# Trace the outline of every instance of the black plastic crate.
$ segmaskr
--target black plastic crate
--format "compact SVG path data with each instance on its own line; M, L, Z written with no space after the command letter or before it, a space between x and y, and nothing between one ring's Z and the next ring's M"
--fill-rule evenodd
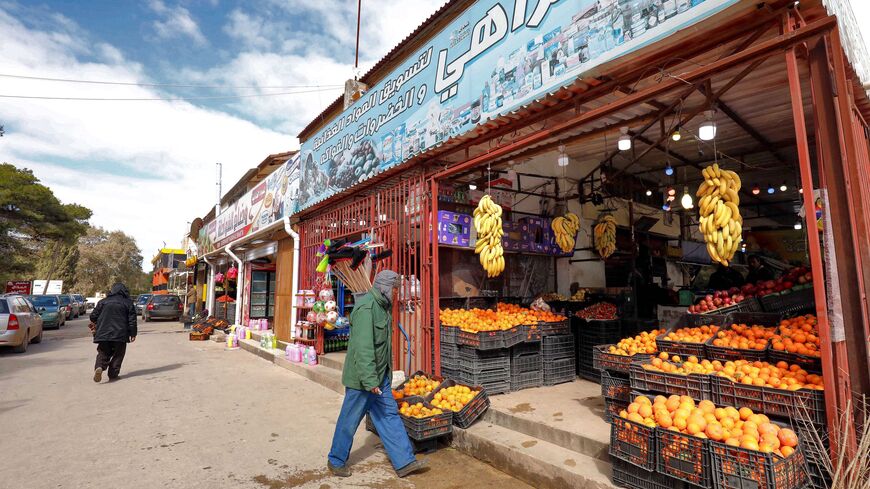
M611 423L613 417L618 417L620 412L627 409L627 408L630 403L627 401L622 401L611 399L605 398L604 418L607 423Z
M796 364L811 373L821 374L821 358L817 357L776 350L769 344L767 352L768 358L771 363L776 363L780 361L784 361L789 364Z
M686 395L698 400L711 400L711 383L710 376L697 374L682 375L644 369L640 362L632 364L630 373L631 385L634 389L671 395Z
M628 374L632 363L637 361L649 359L656 354L639 353L631 356L613 354L609 352L609 348L616 345L610 344L605 345L598 345L593 348L592 353L592 365L596 370L616 372Z
M765 312L759 299L755 297L751 297L743 300L736 305L737 310L736 312L746 313Z
M600 372L590 367L586 367L579 364L576 368L576 374L582 379L596 383L600 383Z
M542 335L541 329L537 323L536 324L524 325L519 326L522 336L524 342L537 342L541 341Z
M462 346L459 350L459 365L461 370L472 372L501 368L506 369L510 369L510 357L509 350L505 349L493 350L478 350Z
M513 392L529 388L541 387L543 384L543 371L539 370L514 374L513 372L510 379L510 390Z
M442 376L446 379L456 379L459 374L459 368L448 367L443 365L441 369Z
M808 481L805 460L800 443L789 457L783 458L773 454L730 446L723 443L710 441L710 446L713 483L714 489L797 489L806 487Z
M578 326L578 335L581 341L592 346L618 342L622 337L622 330L620 320L580 320Z
M531 372L537 372L539 373L543 371L543 358L540 353L527 353L522 355L511 358L510 367L511 375L514 376Z
M463 428L468 428L484 412L488 409L491 403L487 393L487 389L483 386L477 385L466 385L473 391L479 391L475 397L458 412L454 412L452 421L454 425ZM464 385L466 384L459 383L454 380L445 380L425 398L427 402L431 402L434 398L436 393L444 389L458 385Z
M443 410L442 414L435 415L424 418L415 418L408 416L400 415L408 435L412 440L421 441L427 440L448 434L452 432L452 411L448 410ZM411 396L397 401L397 405L401 406L405 401L410 405L418 403L422 403L424 407L431 408L435 408L425 400L425 398L418 396Z
M831 485L832 485L831 476L828 470L823 466L807 462L807 473L809 482L809 486L813 489L830 489Z
M570 357L544 362L543 374L543 380L544 384L549 386L561 383L573 381L576 377L576 367L574 358Z
M801 444L808 465L812 465L819 469L830 465L829 436L828 429L826 425L815 423L799 418L792 418L792 423L795 431Z
M425 453L423 454L434 452L438 447L438 437L437 437L426 440L418 441L410 438L414 453ZM370 416L366 413L365 420L365 429L379 437L379 435Z
M501 349L505 347L504 338L504 331L483 331L474 333L460 330L458 334L458 344L471 347L480 350L484 350Z
M827 422L824 396L824 392L820 390L802 389L794 391L736 383L727 378L719 376L711 376L710 382L711 392L711 401L717 405L741 407L747 407L757 413L794 419L799 418L813 423L822 424Z
M471 371L460 369L456 379L459 383L467 385L481 385L486 386L492 384L504 382L509 383L510 379L510 367L489 370Z
M668 334L682 328L688 328L699 327L705 325L714 325L720 328L724 326L727 320L727 315L719 314L698 315L694 314L685 314L680 318L675 326L656 338L656 344L659 352L665 352L678 355L695 356L699 358L703 358L705 354L705 343L692 343L667 340L665 338Z
M567 318L557 322L540 322L538 325L542 336L555 335L563 335L571 333L569 321Z
M767 347L761 350L733 348L713 345L718 337L718 333L705 342L706 357L710 360L731 361L744 359L750 361L763 361L768 359ZM758 313L747 313L738 312L728 315L725 325L719 332L723 332L731 329L734 324L745 324L749 326L758 325L770 328L775 328L779 323L781 318L778 314Z
M630 379L627 375L623 375L601 371L601 375L600 379L602 395L605 399L609 399L626 402L630 401L631 397L631 384Z
M611 440L609 454L613 457L649 471L654 471L656 467L656 438L655 429L642 424L636 423L615 415L611 421Z
M523 343L515 346L510 349L510 355L512 359L521 356L532 353L537 354L541 353L541 342L532 342L530 343Z
M647 471L629 463L618 459L613 459L613 476L612 478L614 485L628 489L677 489L681 488L682 484L662 474Z
M524 331L522 326L516 326L512 328L503 332L504 342L504 347L509 348L524 342Z
M710 461L709 440L671 430L656 428L657 446L657 472L702 487L710 487L712 479Z
M545 359L549 360L569 357L573 358L575 354L575 340L573 335L569 334L562 335L544 336L542 340L542 351Z
M440 339L442 344L457 344L458 340L459 327L449 326L441 324L440 329Z
M785 316L791 316L800 313L807 313L815 311L815 298L813 286L809 285L804 288L783 293L770 294L759 299L763 310L767 312L779 313Z

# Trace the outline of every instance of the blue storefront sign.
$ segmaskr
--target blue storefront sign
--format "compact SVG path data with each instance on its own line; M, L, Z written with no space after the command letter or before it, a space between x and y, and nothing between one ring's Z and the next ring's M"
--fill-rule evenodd
M734 4L739 0L481 0L472 5L401 66L374 86L338 117L303 143L299 155L301 184L295 210L299 211L328 198L469 130L490 119L507 113L571 82L592 68L650 44Z

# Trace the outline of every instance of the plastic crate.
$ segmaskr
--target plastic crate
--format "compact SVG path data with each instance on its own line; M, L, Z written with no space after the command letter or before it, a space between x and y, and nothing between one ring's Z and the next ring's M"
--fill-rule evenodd
M681 488L681 484L668 477L663 474L653 473L621 460L615 459L613 462L613 474L612 478L614 485L628 489L670 489Z
M446 379L456 379L459 374L459 367L455 368L447 366L442 366L441 370L442 376Z
M661 473L697 486L710 487L712 478L710 463L709 440L666 429L656 428L657 444L657 472Z
M620 412L627 409L629 402L605 398L604 401L605 406L604 409L604 418L607 423L611 423L613 417L618 417Z
M647 391L672 395L686 395L698 400L711 400L711 383L710 376L697 374L682 375L657 371L647 370L642 367L643 364L638 362L631 365L630 379L632 388Z
M576 374L581 378L588 381L596 383L600 383L601 379L600 376L600 372L590 367L586 367L581 365L576 365Z
M480 391L475 397L458 412L454 412L452 421L454 425L463 428L468 428L484 412L488 409L491 403L486 388L479 385L466 385L472 390ZM445 380L441 385L424 398L427 402L431 402L436 393L444 389L458 385L465 385L452 380Z
M486 350L501 349L505 347L504 336L504 331L483 331L474 333L460 330L458 334L458 344L471 347L480 350Z
M576 377L576 367L574 357L551 360L553 361L544 362L543 369L543 381L544 385L551 386L561 383L573 381Z
M802 389L794 391L736 383L727 378L719 376L711 376L710 382L712 395L710 400L715 404L749 408L754 412L774 416L787 417L792 419L799 418L813 423L822 424L827 423L824 394L821 390Z
M538 371L533 371L514 374L514 373L511 374L510 383L510 390L513 392L529 388L541 387L543 384L543 371L537 370Z
M464 369L460 369L457 381L462 384L469 385L484 385L492 383L509 382L510 378L510 367L499 368L484 370L479 370L471 371Z
M523 343L515 346L510 349L510 355L512 359L521 356L532 353L537 354L541 353L541 342L533 342L531 343Z
M542 333L538 324L525 325L521 325L520 328L524 342L537 342L541 341Z
M606 371L601 371L601 375L600 379L602 395L605 399L617 400L627 402L631 400L631 383L629 377L616 374L612 374Z
M828 470L824 466L811 463L808 460L807 465L808 485L813 489L830 489L832 484L831 480L831 476Z
M577 332L580 341L593 346L601 344L606 344L618 342L622 337L622 333L620 319L614 320L579 320Z
M714 336L705 343L706 356L710 360L731 361L744 359L750 361L762 361L767 360L767 348L760 350L735 348L716 346L713 343L718 336ZM769 328L775 328L779 323L782 317L777 314L736 312L731 314L727 317L726 324L720 331L725 331L730 329L733 324L759 325Z
M524 342L524 332L521 326L516 326L512 328L503 332L504 342L504 347L509 348Z
M784 361L790 364L796 364L811 373L821 374L821 358L784 351L776 350L775 351L769 343L767 353L768 358L771 363L776 363L780 361Z
M543 359L540 353L529 353L511 358L510 365L510 370L512 376L533 372L542 372Z
M414 453L431 453L438 449L438 437L427 440L419 441L411 439L411 441ZM365 429L377 436L379 436L373 422L368 414L365 415Z
M440 339L442 344L457 344L458 340L458 335L460 328L452 326L441 324L440 329Z
M675 326L656 338L656 344L659 352L665 352L678 355L695 356L699 358L703 358L705 354L705 343L692 343L672 341L664 339L667 334L681 328L692 327L698 327L704 325L713 325L723 327L727 320L727 316L719 314L698 315L694 314L685 314L680 318Z
M737 311L735 312L746 313L761 312L765 312L758 298L752 297L744 300L740 302L736 305Z
M610 353L609 349L613 344L607 345L598 345L594 347L592 351L592 365L596 370L618 372L628 374L632 363L654 356L656 353L651 354L641 353L630 356L620 355Z
M655 429L642 424L636 423L617 416L611 419L611 440L609 454L613 457L649 471L655 470L656 464L656 436Z
M714 489L797 489L806 487L808 482L804 456L799 443L793 454L785 459L773 454L730 446L722 443L710 441L710 446L713 483Z
M510 370L510 358L508 350L503 349L499 350L482 350L466 349L464 348L460 350L459 361L460 370L471 373L489 370L500 369Z
M565 320L554 322L540 322L538 325L542 336L555 335L563 335L571 333L569 321L567 318Z
M811 422L805 419L797 418L792 418L793 427L798 437L803 448L804 455L809 465L813 465L820 469L830 464L829 437L829 432L826 425Z
M575 354L575 339L573 335L569 334L560 335L544 336L542 340L542 352L545 359L550 360L569 357L573 358Z
M813 286L811 285L804 288L784 293L777 293L764 296L759 299L762 307L764 311L782 314L786 316L790 316L803 312L813 312L815 309L815 298Z
M452 420L453 412L449 410L443 410L442 414L431 416L424 418L416 418L400 415L408 435L412 440L419 441L427 440L448 434L452 432ZM416 395L396 401L400 406L403 401L409 404L421 403L426 407L431 409L435 408L422 397Z

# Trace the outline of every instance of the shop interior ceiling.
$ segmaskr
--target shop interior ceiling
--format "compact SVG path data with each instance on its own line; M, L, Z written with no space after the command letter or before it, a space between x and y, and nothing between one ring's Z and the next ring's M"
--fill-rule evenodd
M741 204L755 220L751 226L793 226L799 205L797 162L794 129L784 55L775 54L744 75L746 65L720 73L706 84L685 87L665 96L632 107L531 147L522 148L492 163L492 170L514 169L522 172L525 163L549 159L552 163L552 175L562 175L562 169L557 166L558 147L563 144L571 161L564 174L570 179L590 178L597 183L601 173L588 172L600 165L608 175L628 174L640 180L641 190L650 189L658 196L672 185L680 196L686 184L693 196L701 180L700 169L714 162L738 172L742 178ZM705 56L688 61L679 59L653 70L634 86L623 88L577 105L575 109L529 126L508 136L514 139L569 119L579 113L597 108L631 93L715 60L732 47L724 46ZM711 107L715 110L716 136L711 142L698 139L698 127L705 119L703 111ZM811 91L805 86L803 91L810 145L814 150ZM633 138L631 151L617 151L617 143L621 127L628 127ZM464 174L460 182L486 182L485 170L477 169ZM681 139L674 142L670 136L680 120L694 112L700 113L680 127ZM468 151L471 157L485 153L488 144ZM801 76L806 85L809 71L801 65ZM668 177L664 171L668 163L676 171ZM596 188L596 183L584 187L587 194ZM711 103L709 99L724 90L721 97ZM761 192L757 195L752 195L752 188L757 185ZM745 75L730 87L733 77ZM774 188L774 194L767 194L768 185ZM784 192L779 189L782 184L788 189ZM767 38L776 34L772 29Z

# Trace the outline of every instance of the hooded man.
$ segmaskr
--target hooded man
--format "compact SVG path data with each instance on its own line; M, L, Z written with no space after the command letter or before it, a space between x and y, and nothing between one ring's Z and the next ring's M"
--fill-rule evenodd
M102 372L107 369L109 380L114 380L118 378L128 342L134 342L137 335L137 317L135 307L131 301L127 287L121 283L115 283L112 287L108 296L99 302L90 315L90 321L95 325L94 342L98 344L93 381L98 382L102 381Z
M365 414L369 413L393 466L400 478L423 469L426 465L425 460L417 460L401 419L391 389L392 371L391 360L392 306L400 280L399 274L386 270L377 274L371 290L356 302L350 318L351 332L341 381L346 388L344 401L337 422L331 449L328 458L328 468L335 476L348 477L352 474L347 464L355 433Z

